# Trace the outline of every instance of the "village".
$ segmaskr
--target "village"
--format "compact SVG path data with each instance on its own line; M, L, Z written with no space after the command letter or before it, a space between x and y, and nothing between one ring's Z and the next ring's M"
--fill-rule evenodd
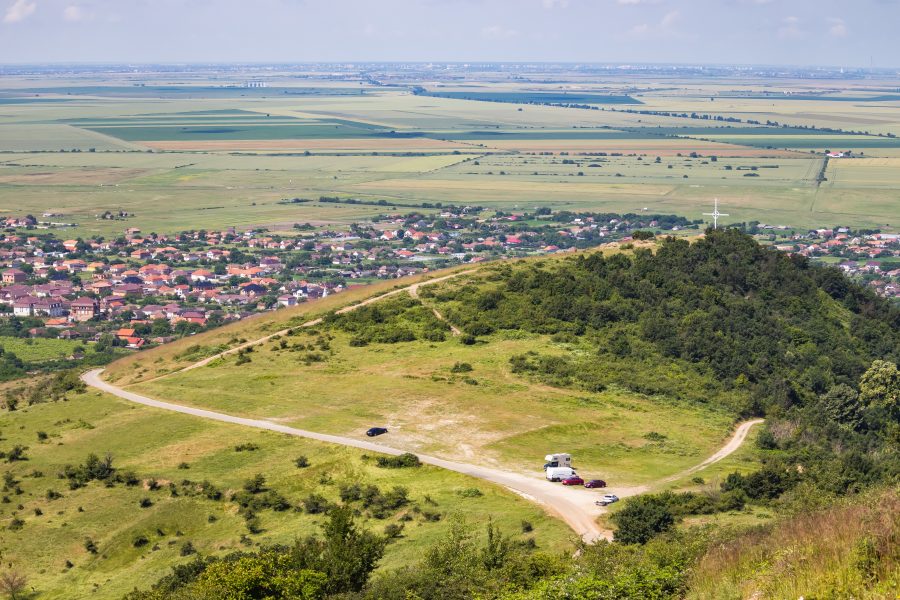
M501 258L562 252L591 247L609 241L628 239L632 230L645 227L674 231L699 225L678 217L553 212L539 209L535 214L486 213L478 207L450 207L435 215L416 212L378 216L364 223L355 223L345 230L330 230L297 223L286 235L259 230L188 231L175 235L146 234L132 226L116 238L63 239L30 216L4 218L5 232L0 237L0 263L3 267L0 291L0 313L15 321L17 336L89 341L105 339L114 346L135 349L163 343L257 313L321 298L381 279L398 278L438 268Z
M4 218L5 232L0 237L0 263L3 267L0 291L0 313L15 321L16 336L104 342L113 346L135 350L162 343L258 313L321 298L378 280L402 277L452 265L528 255L568 252L614 241L628 242L636 229L662 234L690 230L699 233L702 222L666 215L576 213L546 209L515 213L489 211L477 207L447 207L436 213L384 214L338 231L296 223L288 233L259 230L188 231L173 235L146 234L132 226L116 238L63 239L30 216ZM796 233L753 223L749 228L760 240L774 244L779 250L839 264L840 268L886 297L900 297L900 248L900 235L854 232L844 227Z
M812 230L804 234L795 234L786 241L779 241L774 245L779 250L835 265L850 277L867 286L881 296L891 298L900 298L900 234L892 233L854 231L845 227Z

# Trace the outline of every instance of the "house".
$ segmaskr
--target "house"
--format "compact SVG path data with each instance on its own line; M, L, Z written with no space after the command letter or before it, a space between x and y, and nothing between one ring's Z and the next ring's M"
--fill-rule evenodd
M93 298L83 297L73 301L70 305L70 313L72 320L80 322L89 320L95 317L99 311L98 303Z
M30 296L25 296L15 300L13 304L13 312L16 317L28 317L33 315L33 309L34 305L38 300L37 298Z
M39 316L59 317L63 315L65 311L61 300L53 298L42 298L33 303L32 310L34 315Z
M132 336L132 337L123 338L126 343L126 347L133 349L140 349L145 344L145 340L140 337L136 337Z
M27 278L27 274L19 269L13 268L5 270L2 274L2 280L4 284L12 284L24 282Z
M125 339L130 338L135 336L135 329L131 328L120 328L116 333L116 337L121 339Z
M297 300L294 296L290 295L283 295L278 297L278 305L280 306L289 307L297 305Z

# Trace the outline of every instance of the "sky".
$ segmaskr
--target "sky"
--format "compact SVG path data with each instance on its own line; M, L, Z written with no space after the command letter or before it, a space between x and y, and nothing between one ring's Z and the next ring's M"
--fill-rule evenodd
M803 65L900 67L900 0L0 0L0 63L87 62L124 63L235 62L352 62L375 61L649 63Z

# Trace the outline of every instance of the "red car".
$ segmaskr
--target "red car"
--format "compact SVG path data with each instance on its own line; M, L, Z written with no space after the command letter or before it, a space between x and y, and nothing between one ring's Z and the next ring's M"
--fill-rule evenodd
M607 484L604 480L594 479L596 480L590 480L584 483L584 488L605 488Z
M580 477L576 475L562 480L562 484L569 486L576 485L580 486L585 484L584 480Z

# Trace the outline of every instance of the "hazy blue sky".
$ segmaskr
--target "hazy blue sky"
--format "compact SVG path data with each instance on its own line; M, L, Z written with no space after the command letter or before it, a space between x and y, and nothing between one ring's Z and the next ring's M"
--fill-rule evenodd
M188 61L289 62L389 60L444 61L517 61L745 63L900 67L900 0L0 0L0 62L84 61L89 62L177 62Z

